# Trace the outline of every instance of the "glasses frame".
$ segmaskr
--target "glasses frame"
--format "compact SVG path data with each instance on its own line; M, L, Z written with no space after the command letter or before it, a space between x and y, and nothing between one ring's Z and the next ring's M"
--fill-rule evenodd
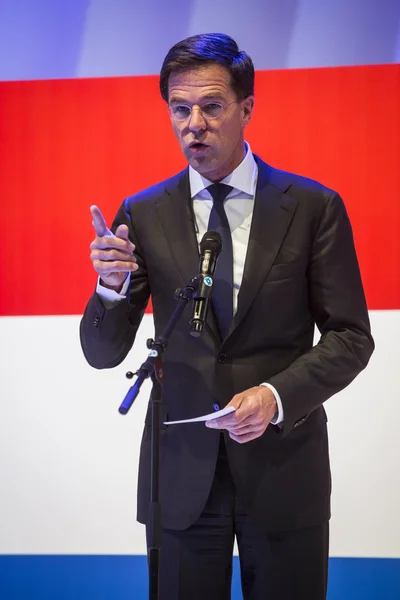
M190 109L190 114L185 117L186 118L180 119L176 118L172 113L172 106L168 104L168 110L170 118L174 121L178 123L184 122L188 120L192 117L193 109L195 107L197 107L201 114L202 118L206 121L211 120L215 120L221 118L226 112L229 106L230 106L241 101L240 99L237 99L227 104L217 101L215 102L205 102L201 105L197 104L194 104L190 107L189 105L182 103L177 103L176 107L177 106L183 106ZM206 115L202 112L202 108L208 104L219 104L223 109L221 115L213 117Z

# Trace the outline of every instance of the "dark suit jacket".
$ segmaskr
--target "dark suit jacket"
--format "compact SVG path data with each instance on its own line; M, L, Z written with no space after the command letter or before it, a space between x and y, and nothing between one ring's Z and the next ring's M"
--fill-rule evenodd
M270 425L261 437L245 444L238 444L226 436L227 451L235 483L253 517L270 532L317 525L329 518L331 486L326 421L323 403L350 383L367 364L374 347L351 229L344 205L338 194L311 180L273 169L256 157L259 169L258 183L244 274L232 328L225 339L220 339L212 309L208 314L207 328L197 340L189 334L190 307L173 332L164 358L163 421L194 417L212 411L213 402L225 407L234 394L264 382L270 382L280 394L284 409L284 427ZM81 323L81 342L86 359L95 368L110 368L120 363L130 350L151 292L156 335L160 335L176 306L174 295L176 288L185 286L198 271L199 255L190 196L188 175L185 171L124 201L113 224L114 231L120 222L128 225L140 268L132 275L128 298L109 310L105 309L96 293L90 299ZM183 530L196 520L205 505L213 478L220 433L199 424L163 427L161 437L161 493L163 526ZM150 441L150 415L148 411L141 446L138 492L138 520L146 522L149 507ZM321 332L321 341L313 348L314 324Z

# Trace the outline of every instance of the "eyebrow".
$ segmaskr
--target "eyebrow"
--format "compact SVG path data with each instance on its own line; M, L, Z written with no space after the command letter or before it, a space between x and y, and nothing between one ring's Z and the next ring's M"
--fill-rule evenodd
M200 102L210 100L212 99L217 100L225 100L225 98L219 93L208 93L201 97ZM170 103L177 103L185 105L190 105L190 103L186 100L178 96L173 95L170 99Z

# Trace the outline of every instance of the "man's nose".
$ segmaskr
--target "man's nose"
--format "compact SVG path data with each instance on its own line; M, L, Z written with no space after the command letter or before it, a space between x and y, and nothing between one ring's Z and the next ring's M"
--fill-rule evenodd
M206 128L207 124L201 111L200 107L196 106L193 106L191 112L189 120L189 126L190 130L195 131L200 131Z

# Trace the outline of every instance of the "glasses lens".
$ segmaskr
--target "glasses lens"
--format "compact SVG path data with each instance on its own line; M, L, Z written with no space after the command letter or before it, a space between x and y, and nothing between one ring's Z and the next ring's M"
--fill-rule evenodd
M221 116L223 112L223 106L219 103L207 103L201 107L201 111L203 115L207 118L215 119Z
M181 121L185 120L186 119L190 116L191 112L191 111L190 107L182 105L174 105L169 107L171 117L176 120Z
M219 103L207 103L199 107L200 111L204 118L213 119L221 117L224 111L224 106ZM169 106L169 110L171 118L177 121L182 121L187 120L190 116L192 112L192 108L188 106L182 105L173 105Z

